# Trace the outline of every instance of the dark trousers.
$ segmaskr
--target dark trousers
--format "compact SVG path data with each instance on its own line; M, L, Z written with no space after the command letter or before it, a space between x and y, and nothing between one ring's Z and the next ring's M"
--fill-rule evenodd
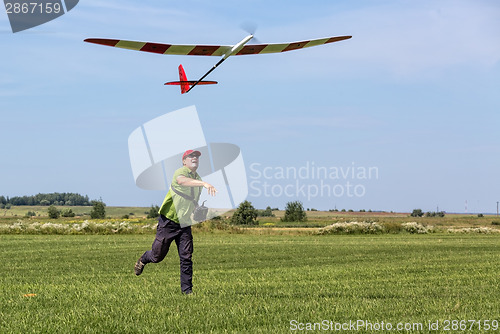
M180 260L180 274L181 288L184 293L192 289L192 265L193 239L190 225L189 227L181 228L179 224L170 220L163 215L160 215L155 239L152 245L152 249L146 252L142 255L141 260L144 264L151 263L157 263L162 261L168 253L171 242L175 240Z

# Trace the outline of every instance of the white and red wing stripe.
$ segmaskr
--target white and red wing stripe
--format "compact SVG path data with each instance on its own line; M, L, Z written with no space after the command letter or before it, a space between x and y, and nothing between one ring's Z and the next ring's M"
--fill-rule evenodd
M177 45L146 42L132 41L112 39L89 38L84 40L86 42L97 44L133 50L162 54L183 55L194 55L217 56L221 56L231 49L231 46L218 46L186 45Z
M247 45L244 46L241 51L235 55L258 54L277 53L300 49L330 43L345 40L350 38L353 36L339 36L335 37L326 38L304 41L288 43L278 44L269 44Z
M88 38L85 42L133 50L162 54L181 55L212 56L222 56L231 50L232 46L222 45L177 45L146 42L131 41L112 39ZM345 40L353 36L339 36L334 37L280 44L268 44L246 45L235 55L263 54L272 53L278 53L310 47Z

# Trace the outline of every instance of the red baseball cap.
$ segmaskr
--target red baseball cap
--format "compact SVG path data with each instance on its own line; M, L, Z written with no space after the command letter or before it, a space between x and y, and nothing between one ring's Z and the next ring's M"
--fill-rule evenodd
M201 152L200 151L188 150L186 151L185 151L182 157L182 160L184 160L186 156L190 155L191 154L196 154L197 156L201 156Z

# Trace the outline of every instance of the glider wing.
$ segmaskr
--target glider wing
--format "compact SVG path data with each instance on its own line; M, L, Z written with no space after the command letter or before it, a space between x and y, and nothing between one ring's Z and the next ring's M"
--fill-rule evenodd
M133 50L162 54L181 55L212 56L223 56L229 52L233 46L223 45L179 45L167 44L111 39L89 38L85 42ZM353 36L339 36L312 40L279 44L268 44L246 45L235 55L278 53L330 43L345 40Z
M202 45L178 45L166 44L147 42L131 41L111 39L106 39L90 38L83 41L96 44L133 50L156 53L161 54L182 55L214 56L222 56L226 53L231 50L232 46Z
M267 44L249 45L245 45L236 55L258 54L279 53L294 50L315 46L321 45L344 40L351 38L353 36L339 36L337 37L333 37L311 40L297 42L278 44Z

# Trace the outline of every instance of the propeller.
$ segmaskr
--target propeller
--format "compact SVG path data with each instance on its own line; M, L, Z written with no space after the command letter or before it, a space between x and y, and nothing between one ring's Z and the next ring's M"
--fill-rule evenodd
M252 22L246 21L248 22L243 22L240 26L240 28L247 32L248 34L255 35L255 33L257 29L257 25L253 22Z
M254 36L250 42L248 43L251 44L263 44L255 37L255 33L257 29L257 24L254 22L247 21L240 24L240 28L242 29L249 34L253 36Z

